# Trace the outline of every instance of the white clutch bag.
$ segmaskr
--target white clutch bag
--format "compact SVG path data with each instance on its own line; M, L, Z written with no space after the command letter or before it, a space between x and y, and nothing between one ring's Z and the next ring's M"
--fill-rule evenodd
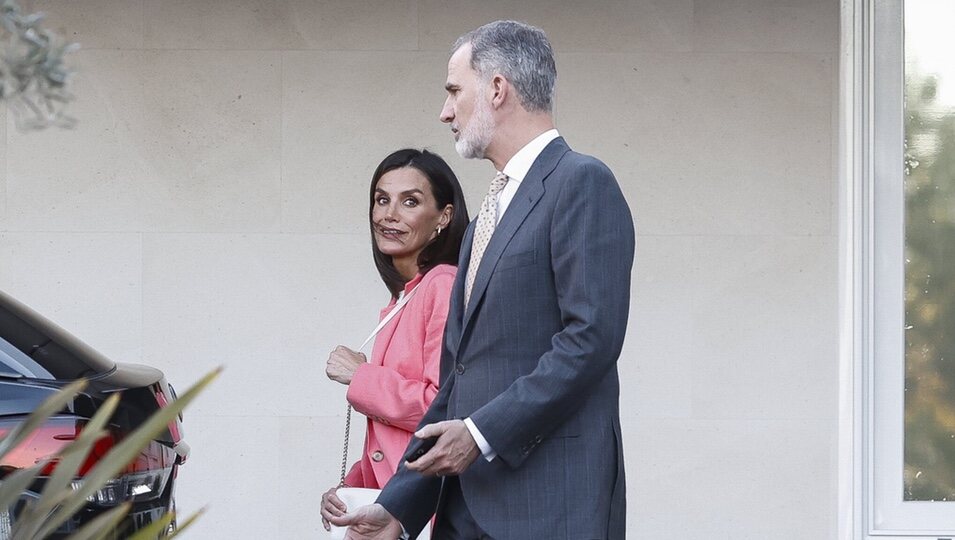
M336 491L336 494L346 506L349 512L361 506L369 505L374 503L381 491L380 489L364 488L342 487ZM346 528L332 525L327 537L336 540L343 540L345 536ZM416 540L429 540L431 536L431 523L428 522Z
M374 503L381 491L381 489L344 487L340 487L336 492L336 494L346 506L349 512L360 507ZM331 525L331 530L327 537L336 540L342 540L345 536L346 528Z

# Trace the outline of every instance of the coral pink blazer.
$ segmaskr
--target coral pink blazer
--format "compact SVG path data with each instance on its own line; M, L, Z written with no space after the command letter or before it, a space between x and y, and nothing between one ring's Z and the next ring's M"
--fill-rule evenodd
M405 286L405 294L420 283L415 294L398 314L380 331L375 340L370 361L358 368L347 391L347 399L354 409L368 417L365 444L361 460L354 464L345 478L345 484L354 487L382 488L396 471L410 438L438 391L441 349L451 290L457 267L439 264L423 276L419 274ZM381 312L380 318L384 318L395 304L394 298Z

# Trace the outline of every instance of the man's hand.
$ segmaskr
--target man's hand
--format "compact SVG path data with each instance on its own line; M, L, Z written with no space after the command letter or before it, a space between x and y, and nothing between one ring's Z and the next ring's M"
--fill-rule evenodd
M415 461L406 464L407 469L414 471L427 476L440 476L459 475L471 465L480 454L480 450L475 442L463 420L450 420L427 425L414 434L417 438L439 437L433 448Z
M384 507L376 503L369 505L363 506L350 513L339 516L330 516L329 521L333 524L340 527L349 526L345 536L345 540L394 540L402 536L402 526Z
M326 372L328 378L342 384L349 385L358 367L367 361L365 355L343 346L338 346L331 352L327 361Z

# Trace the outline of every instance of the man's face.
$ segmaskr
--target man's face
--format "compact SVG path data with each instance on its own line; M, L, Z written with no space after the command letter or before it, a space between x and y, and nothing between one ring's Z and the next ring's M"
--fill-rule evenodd
M456 150L463 158L483 158L493 135L494 123L491 108L486 96L486 86L478 75L470 66L471 46L467 44L457 50L449 60L447 81L445 86L448 96L440 115L441 121L450 124Z

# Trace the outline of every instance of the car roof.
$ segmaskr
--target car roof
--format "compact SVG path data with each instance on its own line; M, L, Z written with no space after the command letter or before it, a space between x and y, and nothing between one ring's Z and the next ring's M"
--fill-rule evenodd
M2 371L11 371L27 378L69 380L94 376L112 371L115 367L114 362L65 330L6 293L0 290L0 367Z

